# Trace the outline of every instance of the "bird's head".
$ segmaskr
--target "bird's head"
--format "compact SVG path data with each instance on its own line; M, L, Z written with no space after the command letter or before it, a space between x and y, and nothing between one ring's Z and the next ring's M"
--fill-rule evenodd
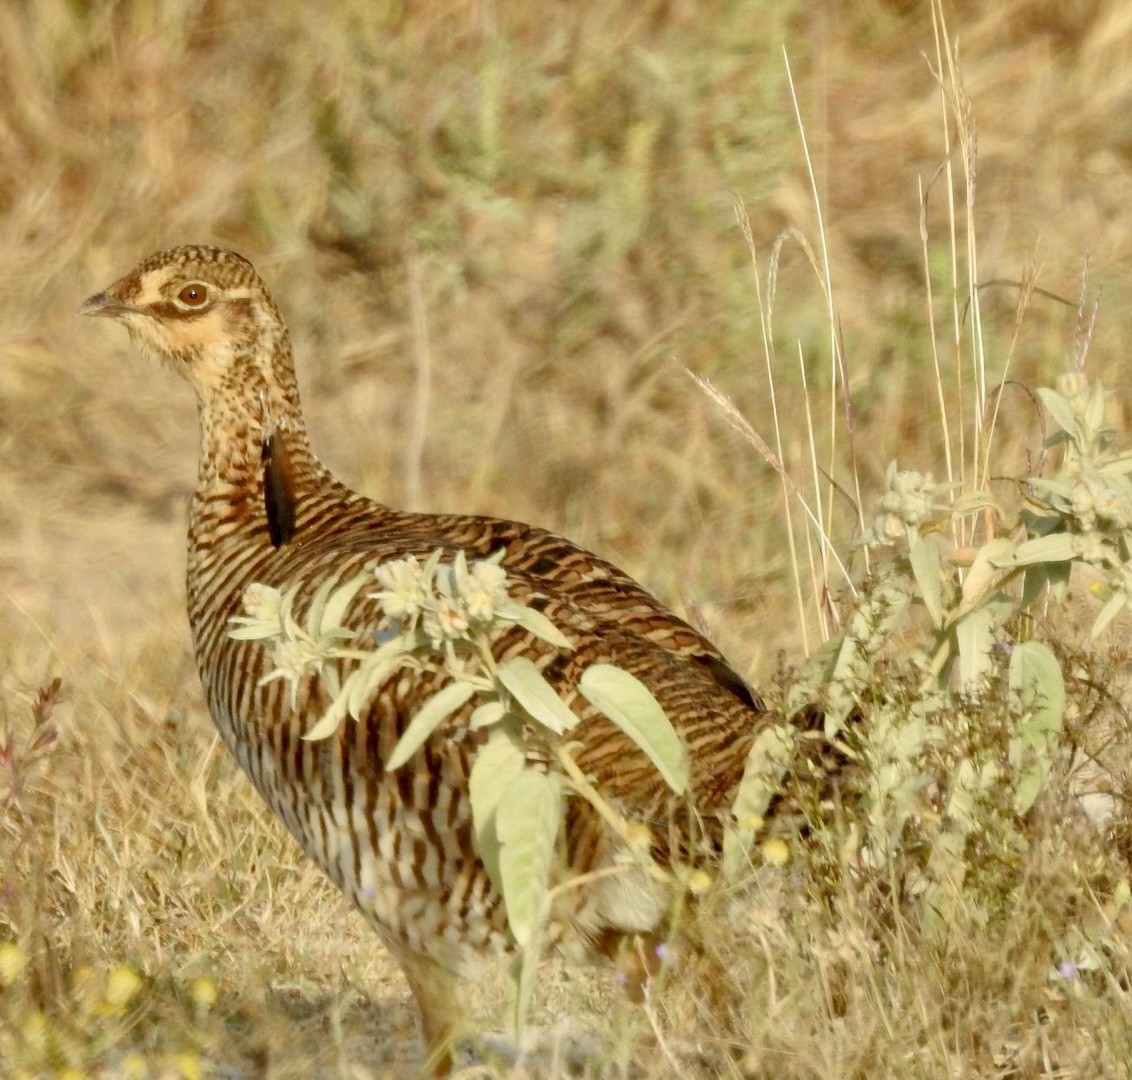
M161 251L145 259L135 269L83 303L77 314L112 318L123 324L142 351L189 378L203 404L239 389L273 397L293 393L293 372L288 334L278 310L251 263L232 251L206 246L184 246Z

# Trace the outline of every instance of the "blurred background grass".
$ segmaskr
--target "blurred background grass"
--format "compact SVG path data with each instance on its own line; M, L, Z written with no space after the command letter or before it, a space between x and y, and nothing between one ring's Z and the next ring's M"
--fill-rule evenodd
M817 222L783 61L788 53L816 174L855 409L855 442L864 481L877 481L889 460L941 472L920 228L922 183L936 319L948 323L951 298L944 131L930 10L925 2L518 3L186 0L29 0L0 5L0 719L18 742L30 732L31 692L57 674L65 682L51 754L4 764L19 783L0 832L0 936L21 944L33 999L57 1020L78 970L125 964L147 976L150 996L189 1019L201 1008L187 988L200 971L217 979L254 1035L259 986L309 978L294 992L333 1029L348 987L365 987L411 1032L402 990L375 943L355 949L359 929L262 812L212 737L190 658L182 586L185 505L193 484L196 436L188 387L134 357L120 332L73 321L76 305L158 247L193 241L231 245L255 262L289 319L315 448L346 481L391 504L515 517L555 529L623 565L679 610L693 610L756 683L799 646L776 478L682 373L685 366L712 379L761 431L771 424L752 262L733 209L746 204L763 275L774 241L792 228L818 246ZM1083 260L1104 298L1089 367L1126 401L1132 213L1132 7L1122 3L1007 0L992 6L960 0L947 8L977 129L979 281L1034 282L1070 303L1035 294L1019 324L1019 289L1006 283L983 290L987 368L1034 387L1064 368L1072 351ZM829 383L827 305L800 245L788 239L778 260L774 331L790 462L804 447L796 356L819 391ZM1022 405L1003 422L1003 455L1021 471L1037 446L1037 415ZM423 432L411 420L423 370L430 390Z

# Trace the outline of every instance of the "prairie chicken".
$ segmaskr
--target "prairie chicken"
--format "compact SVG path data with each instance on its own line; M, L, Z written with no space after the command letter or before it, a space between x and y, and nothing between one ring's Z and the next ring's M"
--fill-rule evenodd
M438 677L401 671L380 687L358 722L348 721L329 740L302 740L326 706L326 689L309 675L294 704L279 681L262 681L272 668L271 651L259 640L233 640L228 631L249 583L282 587L301 581L300 605L328 578L343 580L386 560L442 550L480 559L499 552L515 598L541 611L575 640L575 651L564 656L517 626L498 637L499 655L530 655L580 716L578 764L622 813L651 827L659 857L695 817L709 846L718 837L754 734L767 719L762 705L709 641L613 565L545 530L493 517L404 513L359 495L338 482L311 452L300 406L288 332L278 309L252 265L234 252L188 245L159 252L82 305L79 313L115 318L142 350L186 377L196 392L201 443L188 535L187 602L196 659L211 715L230 751L306 852L357 906L401 965L420 1009L426 1050L440 1063L463 1022L457 991L459 977L476 977L486 962L512 950L504 906L475 850L467 781L477 737L460 712L400 769L388 771L383 764L414 711L439 687ZM587 664L613 662L642 680L662 706L690 752L690 795L677 813L653 764L620 730L571 690ZM666 906L638 879L613 874L585 889L568 921L589 950L609 953L623 936L658 930ZM595 814L571 800L565 842L571 869L582 873L612 862L617 847ZM343 622L361 636L376 630L384 613L364 592L351 603Z

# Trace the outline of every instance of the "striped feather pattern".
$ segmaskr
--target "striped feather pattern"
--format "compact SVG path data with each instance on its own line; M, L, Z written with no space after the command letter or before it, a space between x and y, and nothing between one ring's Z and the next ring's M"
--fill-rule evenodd
M230 618L240 613L242 593L254 581L280 588L302 582L297 612L329 577L342 581L387 559L427 556L438 547L480 557L502 550L512 596L542 611L577 642L576 652L561 653L516 627L498 637L496 654L530 656L583 719L573 735L582 744L577 761L627 816L654 826L654 850L663 860L678 846L684 858L713 849L755 731L765 719L764 708L711 643L617 568L552 533L511 521L472 516L409 514L366 499L338 483L311 453L302 418L287 331L277 308L249 262L215 247L184 247L158 253L84 305L81 312L120 320L143 351L188 378L196 392L201 433L199 478L191 509L188 560L188 608L197 662L209 709L226 744L266 801L310 856L362 911L403 966L422 1013L426 1042L437 1049L462 1023L454 987L456 976L476 977L485 961L509 948L504 908L474 850L466 782L477 735L460 725L471 704L396 773L382 767L410 715L440 686L439 677L403 670L383 685L362 721L347 723L329 740L308 743L301 738L328 705L326 690L311 676L300 687L294 709L283 681L261 682L274 665L265 642L230 638ZM691 795L675 806L657 772L635 745L575 692L582 670L596 661L615 663L647 684L689 746L692 768ZM618 876L584 894L571 918L585 939L606 949L620 934L656 930L664 905L643 880ZM609 862L613 842L584 803L571 801L566 838L572 867L584 872ZM361 636L376 628L382 611L362 590L343 621Z

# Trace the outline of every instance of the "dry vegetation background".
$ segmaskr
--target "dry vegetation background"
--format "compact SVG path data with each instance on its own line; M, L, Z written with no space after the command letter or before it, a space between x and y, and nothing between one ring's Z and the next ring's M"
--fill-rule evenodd
M76 305L160 246L215 241L250 256L272 288L292 327L315 450L350 483L392 504L503 515L544 524L619 562L679 609L702 612L739 668L761 682L801 639L791 603L776 478L681 371L710 376L763 431L770 419L750 254L733 215L736 199L746 203L761 261L788 227L817 242L817 223L782 59L787 48L817 175L854 398L857 447L867 491L891 460L939 472L917 182L928 188L929 268L939 301L950 304L943 121L927 3L648 2L460 3L25 0L0 4L0 722L12 741L0 765L0 942L16 943L28 967L0 995L0 1031L30 1075L73 1067L107 1075L376 1075L413 1033L406 992L378 946L304 863L214 741L190 657L182 587L184 518L195 471L195 429L188 387L134 357L120 331L74 321ZM1064 369L1072 347L1082 262L1104 297L1089 368L1128 402L1132 256L1132 9L1125 3L1004 0L947 7L977 125L979 280L1035 281L1071 304L1034 295L1019 329L1013 285L985 289L984 332L992 374L1013 346L1012 377L1033 388ZM995 1075L1002 1039L1031 1031L1045 992L1042 962L1021 956L1022 930L982 960L993 976L948 990L966 1004L947 1020L922 1003L892 1001L840 1028L803 1009L773 1017L780 1056L749 1064L753 1076ZM800 348L815 387L828 385L825 301L798 245L785 245L774 317L794 455L803 438L794 361ZM1003 462L1020 473L1039 438L1034 407L1019 393L1004 418ZM52 745L30 753L33 693L56 675L64 681ZM607 990L568 980L553 991L556 1009L584 1014ZM803 965L782 971L785 999L801 1003L824 975ZM1104 1067L1087 1056L1076 1075L1102 1075L1132 1042L1114 1017Z

